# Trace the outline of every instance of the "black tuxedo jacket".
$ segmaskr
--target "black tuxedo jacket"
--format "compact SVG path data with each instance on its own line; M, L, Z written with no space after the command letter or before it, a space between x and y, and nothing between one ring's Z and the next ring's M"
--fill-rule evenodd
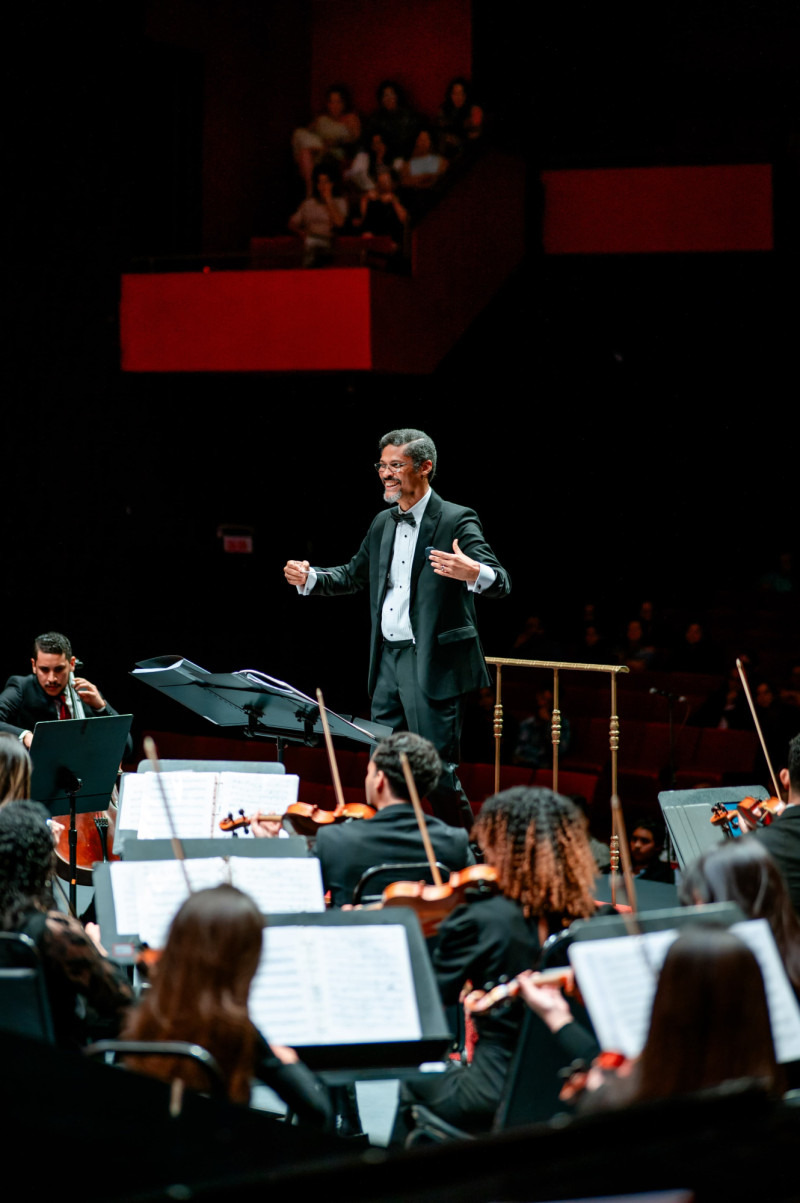
M353 892L366 869L383 864L422 862L426 860L424 847L411 802L391 804L379 811L373 818L322 827L317 834L314 851L320 861L325 890L330 889L332 905L338 906L352 902ZM427 823L436 858L454 872L474 863L466 831L446 824L438 819L428 816Z
M59 719L59 708L57 699L49 697L41 688L32 672L30 675L10 677L0 697L0 730L17 736L24 730L33 730L37 722L52 721ZM85 717L89 718L116 715L116 711L106 702L106 707L99 712L85 706Z
M477 630L474 593L463 582L445 579L434 572L424 550L430 545L451 553L454 538L467 556L495 570L497 577L485 596L504 597L510 590L510 579L485 540L476 512L443 500L433 491L421 520L412 569L410 615L416 643L418 680L425 695L437 700L456 697L490 683ZM372 626L368 689L371 697L377 680L382 643L381 610L389 577L396 525L388 508L376 516L357 554L344 566L321 570L311 596L353 593L365 589L369 589Z
M800 804L792 804L767 827L759 827L754 834L760 840L770 853L784 876L795 911L800 917Z

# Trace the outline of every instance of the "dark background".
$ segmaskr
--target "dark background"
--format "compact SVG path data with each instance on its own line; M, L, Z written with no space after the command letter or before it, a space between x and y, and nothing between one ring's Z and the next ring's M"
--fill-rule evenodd
M431 377L284 375L124 376L117 370L119 273L142 254L238 251L252 232L280 231L297 200L288 132L308 115L312 3L180 4L26 5L9 14L6 193L7 286L3 456L4 638L0 675L26 670L33 634L53 627L69 634L89 676L142 726L181 725L186 720L126 677L137 659L180 652L209 669L260 668L309 690L320 684L334 709L366 713L367 599L300 602L282 579L288 556L335 564L353 554L381 500L372 464L383 430L405 424L427 429L440 447L439 492L479 511L489 540L515 582L509 602L480 605L486 653L502 654L526 615L542 608L556 625L568 626L591 597L622 618L648 594L664 607L703 608L723 589L749 589L797 539L797 30L794 4L678 4L641 12L634 22L593 4L512 7L476 1L472 8L473 73L503 141L527 156L531 186L528 260ZM537 171L542 167L739 161L775 163L775 251L769 254L546 258L539 253ZM248 211L203 179L210 106L220 140L240 138L263 152ZM217 531L221 523L254 527L254 555L223 555ZM228 70L241 85L241 109L235 122L211 84Z

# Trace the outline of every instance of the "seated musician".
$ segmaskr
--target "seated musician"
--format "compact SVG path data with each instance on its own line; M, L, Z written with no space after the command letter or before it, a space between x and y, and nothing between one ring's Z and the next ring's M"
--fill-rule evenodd
M56 1042L64 1047L77 1047L90 1035L94 1038L116 1034L122 1015L132 1000L133 992L125 974L108 960L99 941L99 930L93 923L83 927L79 921L54 909L49 884L54 869L55 853L45 808L35 802L20 800L8 802L0 808L0 930L23 933L32 939L42 959ZM84 1019L77 1012L79 995L92 1011Z
M373 818L356 820L321 828L316 838L315 852L321 863L324 888L331 891L331 902L335 906L352 903L354 890L365 870L377 865L424 862L427 858L400 761L400 755L404 752L421 799L436 787L441 773L441 760L432 743L418 734L398 731L380 742L374 750L368 765L365 783L366 803L378 811ZM429 815L427 825L436 858L452 872L475 863L467 832Z
M693 861L682 874L678 892L679 901L686 906L725 902L737 902L748 919L767 919L787 974L796 994L800 1000L800 919L793 909L785 881L774 859L761 841L749 837L725 840Z
M684 930L670 947L659 976L646 1043L639 1057L633 1060L611 1054L597 1059L587 1073L578 1073L562 1092L562 1099L579 1097L580 1110L605 1110L716 1087L731 1079L756 1079L770 1092L781 1093L784 1077L776 1061L764 984L756 957L740 939L724 929L692 925ZM537 983L536 975L527 973L519 977L520 992L526 1003L554 1033L564 1053L565 1067L578 1056L589 1062L599 1051L596 1041L575 1019L565 998L558 986ZM747 1015L747 1036L742 1039L742 1016Z
M28 799L30 795L31 763L29 754L20 740L5 732L0 732L0 805L16 799Z
M752 837L760 841L768 850L784 876L795 912L800 916L800 733L789 742L788 767L782 769L779 775L781 784L787 792L787 800L785 808L770 825L758 828Z
M48 632L36 637L31 661L32 675L11 676L0 694L0 730L17 736L27 749L31 746L35 723L74 717L72 692L68 689L70 675L74 670L76 662L69 639L58 632ZM74 690L84 708L84 717L100 717L117 713L107 702L94 684L78 676L74 681Z
M262 954L263 917L251 898L232 886L223 885L191 894L172 921L164 952L150 974L154 984L125 1022L124 1037L132 1040L189 1041L204 1047L219 1063L231 1101L248 1103L252 1078L257 1078L276 1092L301 1121L329 1131L333 1124L333 1110L327 1088L299 1059L293 1050L269 1044L253 1024L247 1011L250 988ZM191 1087L207 1089L207 1075L184 1060L144 1056L127 1058L131 1068L167 1081L179 1076Z
M444 1005L456 1003L469 983L478 987L537 965L546 938L565 929L573 920L594 914L593 892L596 869L581 814L571 801L543 788L514 787L496 795L483 804L472 833L497 875L498 893L478 895L455 910L441 924L433 961ZM520 1007L476 1017L477 1044L471 1065L451 1064L444 1073L402 1087L392 1143L400 1143L407 1133L412 1103L422 1103L451 1125L473 1132L489 1130L498 1105L517 1042L522 1019Z

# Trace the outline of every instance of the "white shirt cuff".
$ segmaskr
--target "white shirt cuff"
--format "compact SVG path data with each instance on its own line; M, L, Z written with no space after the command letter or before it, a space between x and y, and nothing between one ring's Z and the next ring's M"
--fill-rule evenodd
M495 582L497 574L495 570L485 565L480 565L479 570L479 574L475 582L467 582L468 591L477 593L481 593L487 589Z
M309 570L305 585L301 586L296 586L298 593L302 596L306 596L310 594L314 587L317 581L317 574L314 568L309 568Z

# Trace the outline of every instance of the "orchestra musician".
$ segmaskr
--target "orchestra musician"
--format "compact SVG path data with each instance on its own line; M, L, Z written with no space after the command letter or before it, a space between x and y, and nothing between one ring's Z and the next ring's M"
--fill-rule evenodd
M503 597L510 591L510 578L486 542L475 511L443 500L430 488L438 460L435 444L424 432L410 428L390 431L379 441L381 460L376 464L386 504L393 508L377 515L356 555L346 565L316 570L307 561L289 560L284 569L285 579L303 595L341 595L369 589L372 627L368 688L372 701L372 719L397 731L408 729L432 741L444 764L439 784L429 800L437 816L470 829L473 815L457 775L465 694L490 683L477 630L474 596Z
M470 983L479 987L504 975L513 976L538 963L543 945L550 935L562 932L573 920L594 914L593 889L596 869L581 814L570 800L543 788L514 787L490 798L479 812L473 832L487 863L497 872L499 892L480 895L462 905L442 922L432 959L444 1005L456 1004ZM445 1121L471 1133L490 1129L518 1039L522 1016L518 1007L475 1016L478 1039L471 1065L450 1064L444 1074L402 1086L392 1143L402 1143L409 1129L411 1105L420 1102Z
M62 634L50 631L36 637L31 661L32 675L11 676L0 694L0 730L17 736L26 748L30 748L36 723L74 717L72 691L68 688L77 663L69 639ZM84 678L78 677L73 680L73 689L83 706L85 717L91 718L117 714L95 685Z
M658 980L646 1043L639 1057L630 1061L618 1055L610 1072L595 1063L587 1075L580 1074L581 1110L600 1110L670 1097L714 1087L733 1079L756 1079L770 1092L781 1093L784 1079L776 1061L765 990L759 965L752 951L737 937L724 929L694 925L684 929L669 948ZM520 993L527 1005L540 1016L560 1044L566 1066L579 1056L588 1062L599 1050L596 1040L574 1018L567 1001L557 986L537 983L536 974L527 973L519 976ZM746 1038L741 1032L746 1016Z
M800 916L800 733L789 742L788 765L779 772L781 785L788 791L787 802L783 811L767 826L757 828L752 837L758 839L768 850L784 876L795 912Z
M115 1035L123 1015L134 994L125 974L106 957L95 923L83 927L78 920L55 909L49 885L54 870L55 852L45 808L34 801L16 800L0 806L0 930L25 934L35 943L41 957L56 1042L65 1047L78 1047L90 1033L93 1037ZM79 1015L76 1005L79 995L91 1010L85 1019Z
M251 898L233 886L224 885L191 893L174 918L158 964L149 971L154 984L127 1018L123 1035L130 1040L183 1041L195 1042L212 1054L220 1066L230 1100L247 1104L253 1078L257 1078L276 1092L303 1123L331 1131L334 1119L330 1096L324 1084L299 1059L292 1049L271 1045L254 1026L248 1014L249 991L262 953L263 917ZM191 1087L205 1090L208 1081L202 1070L180 1059L139 1056L126 1058L130 1068L167 1081L179 1076Z
M29 754L21 741L8 733L2 732L0 736L0 805L12 800L29 798L30 794L31 766Z
M399 756L405 753L419 794L424 798L435 788L441 771L441 759L431 742L411 732L398 732L377 743L370 759L365 780L365 801L378 812L372 817L321 827L315 839L314 852L320 861L324 888L330 891L333 907L352 903L354 890L366 869L383 864L416 863L425 860L424 845L410 799ZM436 858L453 872L475 863L467 832L430 816L427 823ZM255 820L251 825L255 836L267 835L266 821Z

